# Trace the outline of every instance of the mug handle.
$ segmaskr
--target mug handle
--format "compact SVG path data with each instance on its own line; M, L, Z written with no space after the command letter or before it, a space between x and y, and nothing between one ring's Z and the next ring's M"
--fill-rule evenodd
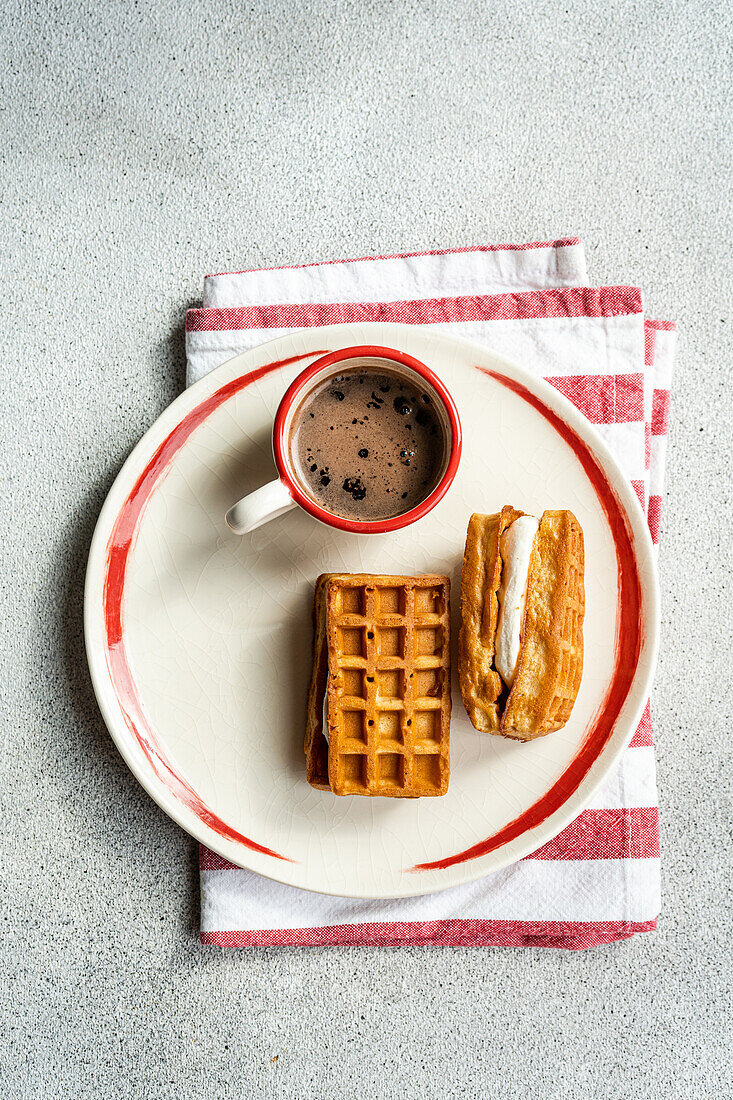
M226 523L236 534L245 534L286 512L296 504L284 482L278 478L254 491L234 504L226 514Z

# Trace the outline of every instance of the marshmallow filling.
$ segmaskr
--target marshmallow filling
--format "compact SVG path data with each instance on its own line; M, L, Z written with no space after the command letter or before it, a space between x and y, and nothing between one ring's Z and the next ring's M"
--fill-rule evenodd
M518 518L503 531L499 541L499 550L502 563L501 583L497 594L499 609L495 638L495 652L494 665L506 686L511 689L515 679L521 646L521 638L527 594L529 568L534 538L540 522L534 517L525 515Z

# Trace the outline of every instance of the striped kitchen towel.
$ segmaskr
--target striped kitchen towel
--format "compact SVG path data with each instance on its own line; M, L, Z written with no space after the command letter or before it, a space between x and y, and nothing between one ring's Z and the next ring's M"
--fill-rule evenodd
M675 324L645 319L640 289L628 286L588 287L583 246L577 238L549 242L444 250L216 275L205 279L203 308L188 311L186 326L189 383L235 355L297 327L354 321L389 321L433 326L475 340L544 377L580 409L606 441L632 483L646 512L654 544L658 543L670 390L675 346ZM541 946L579 949L615 941L656 927L660 892L659 839L654 752L649 706L615 775L571 825L530 856L479 881L427 896L389 900L347 900L284 886L234 866L204 847L201 852L201 942L233 947L260 945L382 945L411 944Z

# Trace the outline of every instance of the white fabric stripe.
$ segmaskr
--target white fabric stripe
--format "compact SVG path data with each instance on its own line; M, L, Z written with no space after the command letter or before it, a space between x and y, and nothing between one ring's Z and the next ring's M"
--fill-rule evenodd
M476 882L430 895L392 900L363 900L341 899L283 886L245 870L210 870L201 872L201 930L264 930L394 921L406 922L457 919L597 921L649 921L658 914L660 902L658 858L633 860L556 861L538 860L521 861Z
M654 748L650 746L629 747L623 755L618 769L606 784L593 798L587 806L592 809L619 809L637 807L656 807L658 802Z
M639 315L624 315L610 318L577 318L540 318L442 323L423 327L445 332L489 346L494 351L544 377L641 373L643 369L643 318ZM242 352L292 332L290 328L191 331L185 335L188 361L188 384L197 381L215 367Z
M654 384L653 375L653 368L644 366L644 418L647 423L651 423Z
M676 347L677 335L675 330L656 330L655 355L654 363L652 368L653 388L670 390L674 369L674 362Z
M651 372L653 389L670 390L672 381L676 343L676 332L672 330L657 330L656 335L654 363ZM651 454L649 478L649 495L663 495L667 442L667 434L663 435L651 435Z
M482 294L503 293L514 290L534 290L586 284L585 252L580 244L566 246L520 250L470 251L444 254L316 264L301 268L287 268L212 275L205 279L203 301L205 307L229 307L269 304L360 302Z
M645 463L646 446L644 421L636 421L617 424L593 424L592 426L610 448L619 465L629 480L647 481L647 473Z
M673 376L676 341L676 330L656 330L654 363L650 372L652 379L652 389L670 390ZM663 496L668 435L652 435L649 478L648 495ZM653 544L653 559L658 560L659 544Z
M651 421L653 402L653 381L651 368L646 366L646 361L644 361L644 413L645 425L650 425ZM648 471L645 478L643 508L646 516L648 514L649 488ZM646 462L646 429L645 431L645 464Z
M664 487L664 478L667 444L667 435L652 435L651 440L651 457L649 475L649 495L662 495Z

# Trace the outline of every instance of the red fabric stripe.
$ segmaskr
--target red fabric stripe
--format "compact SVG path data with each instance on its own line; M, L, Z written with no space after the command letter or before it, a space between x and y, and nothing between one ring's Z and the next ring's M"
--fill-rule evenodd
M676 322L668 321L645 319L645 325L653 329L660 331L676 331Z
M650 423L645 422L645 469L649 470L651 465L651 444L652 428Z
M398 946L404 945L477 946L532 946L581 950L628 938L638 932L653 931L656 927L656 920L641 922L612 921L606 922L513 921L469 920L457 919L431 922L399 922L352 924L319 928L295 928L283 930L201 932L201 943L232 948L252 946Z
M653 397L651 427L651 433L654 435L663 435L667 434L669 421L670 399L670 391L656 388L653 392Z
M638 727L632 738L629 747L649 747L653 746L653 735L649 701L648 700L645 709Z
M646 490L644 481L640 480L631 480L632 487L636 493L643 511L646 507Z
M249 269L232 272L222 272L206 276L208 279L225 275L250 274L261 271L292 270L341 264L366 262L375 260L400 259L419 257L448 255L481 252L506 251L524 251L537 249L566 247L580 244L580 237L558 239L554 241L532 242L521 244L506 244L471 246L451 249L443 249L360 257L348 259L338 259L305 264L281 265L267 268Z
M658 544L659 540L661 513L661 495L651 495L649 499L648 514L648 523L653 544Z
M200 870L239 870L237 866L218 854L214 852L200 842L199 847L199 864Z
M658 811L656 807L635 807L623 809L591 809L583 811L570 825L549 842L526 858L530 860L542 859L549 860L643 859L659 856Z
M641 292L637 287L618 286L595 288L574 288L495 295L481 295L376 303L356 303L294 304L214 309L191 309L186 313L186 331L225 331L258 328L309 327L337 323L376 322L397 322L411 324L427 324L502 319L584 317L605 317L640 313L642 309Z
M565 377L547 377L547 381L574 404L590 422L605 424L644 421L644 374L622 375L581 375Z

